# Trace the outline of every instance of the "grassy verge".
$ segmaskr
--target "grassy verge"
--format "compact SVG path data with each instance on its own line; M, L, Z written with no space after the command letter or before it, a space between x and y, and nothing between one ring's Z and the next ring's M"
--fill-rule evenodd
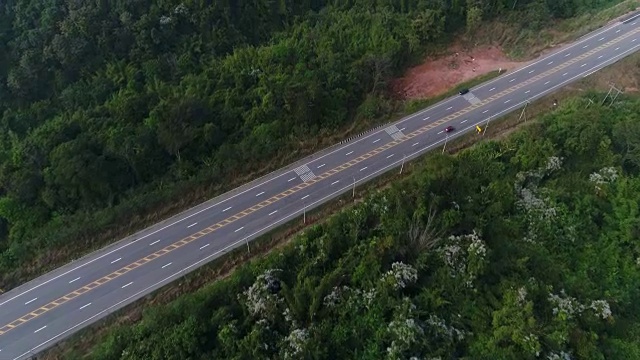
M424 109L458 93L459 89L466 88L471 88L493 79L501 75L506 73L506 71L499 72L496 70L479 76L465 82L458 84L457 87L434 97L423 99L415 99L407 101L403 104L402 113L407 115Z
M519 19L514 19L510 22L505 22L501 19L496 20L474 31L474 35L465 37L465 43L469 46L481 44L501 44L507 55L514 60L526 60L537 56L549 49L573 40L590 32L636 9L639 4L637 0L627 0L609 8L588 12L576 17L556 22L550 26L545 26L539 29L532 28L530 24L524 23Z
M295 219L268 234L262 236L251 244L251 256L247 255L246 248L242 247L216 260L115 313L110 315L104 320L48 350L38 358L43 359L82 358L84 354L106 334L113 325L130 324L140 319L143 311L147 307L170 302L183 294L193 292L207 283L226 277L240 264L260 257L272 250L289 242L294 235L310 224L324 221L328 216L346 208L359 201L372 191L386 187L391 183L412 174L414 170L420 167L422 162L429 159L428 155L419 160L405 164L402 176L396 169L356 188L355 198L349 193L307 213L307 225L303 224L301 219ZM448 144L448 153L453 154L484 140L496 139L506 136L521 127L536 121L535 117L551 110L551 99L558 99L560 103L569 98L587 94L595 103L585 102L585 106L599 106L603 98L602 93L608 90L610 81L627 93L623 97L637 92L640 75L640 54L635 54L611 66L538 101L528 106L526 111L527 119L520 119L520 110L493 121L484 136L473 133L466 134Z

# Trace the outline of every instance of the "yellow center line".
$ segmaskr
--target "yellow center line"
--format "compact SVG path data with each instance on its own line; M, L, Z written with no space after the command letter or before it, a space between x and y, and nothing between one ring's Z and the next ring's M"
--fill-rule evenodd
M604 49L628 37L640 32L639 28L599 46L583 54L523 82L515 85L478 103L472 105L412 132L397 140L392 141L330 170L310 180L300 184L255 205L215 224L180 240L130 264L49 303L23 316L0 328L0 335L3 335L16 327L34 319L96 288L136 269L158 258L174 251L200 238L249 215L265 207L302 190L318 182L345 170L380 153L409 140L425 132L459 117L471 111L494 101L525 86L559 71Z

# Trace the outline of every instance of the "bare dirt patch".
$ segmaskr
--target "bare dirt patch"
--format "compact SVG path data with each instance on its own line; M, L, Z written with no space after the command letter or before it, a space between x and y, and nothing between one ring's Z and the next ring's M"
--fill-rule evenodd
M452 48L448 55L428 59L422 64L410 69L400 78L394 81L392 87L395 94L403 99L418 99L436 96L449 90L459 84L484 74L501 69L505 71L512 70L526 63L509 60L499 46L485 46L470 50L464 50L460 45Z

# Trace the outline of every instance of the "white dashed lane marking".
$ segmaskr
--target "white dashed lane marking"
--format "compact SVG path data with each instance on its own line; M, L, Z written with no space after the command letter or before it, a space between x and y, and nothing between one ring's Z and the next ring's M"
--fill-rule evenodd
M122 286L123 289L131 285L133 283L131 282L128 283Z
M27 305L37 300L37 298L35 298L26 302L25 301L25 305Z
M120 260L122 259L120 258L117 259L112 261L111 264L113 264L119 261Z
M272 212L268 214L270 216L278 212L278 210L274 210L276 211L272 211Z
M91 305L93 303L87 303L89 304L83 305L83 306L78 309L81 310Z
M189 228L190 228L198 224L196 223L194 223L186 227Z
M34 333L37 333L42 330L46 328L47 327L46 325L34 331Z
M78 277L74 279L70 281L69 280L69 284L70 284L80 279L80 277Z
M162 266L162 270L163 269L171 265L172 263L173 262L169 262L169 263Z
M207 244L205 245L200 247L200 251L201 250L209 246L211 244Z
M351 152L346 153L345 156L349 156L349 155L353 154L354 151L349 151Z
M233 207L229 207L225 209L222 211L225 212L231 209ZM296 179L297 178L293 178L292 180Z

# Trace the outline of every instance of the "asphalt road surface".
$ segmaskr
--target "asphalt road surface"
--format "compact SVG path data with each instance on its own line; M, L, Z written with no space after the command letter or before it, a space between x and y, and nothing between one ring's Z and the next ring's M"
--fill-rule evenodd
M534 100L582 78L636 51L640 45L640 24L633 18L605 27L554 53L472 89L467 95L452 97L388 126L378 128L352 140L323 151L131 236L119 242L42 276L0 296L0 359L22 359L32 356L114 311L237 247L250 247L250 240L307 211L391 169L401 167L403 162L433 149L441 149L447 141L475 128L491 126L490 119L523 107L528 100ZM443 132L447 126L454 126L456 130L450 133Z

